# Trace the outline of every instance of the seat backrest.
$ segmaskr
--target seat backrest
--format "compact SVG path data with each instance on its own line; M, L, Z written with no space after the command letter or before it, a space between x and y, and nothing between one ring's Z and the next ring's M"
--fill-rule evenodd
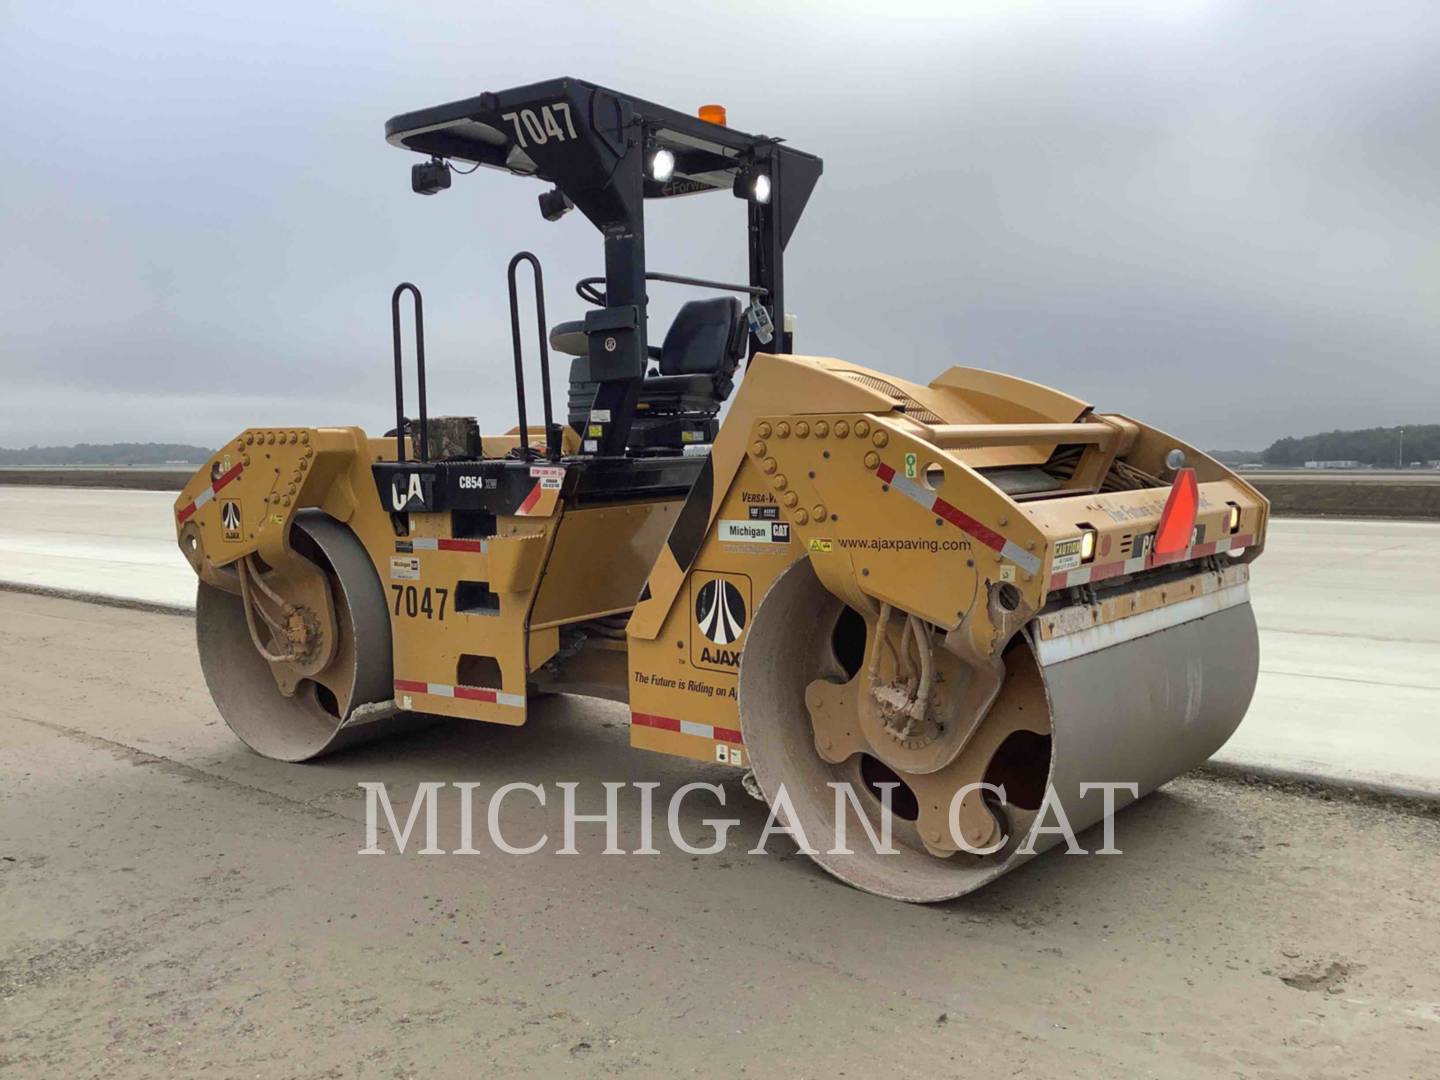
M669 328L661 348L659 370L662 375L703 374L730 375L744 350L745 338L739 301L732 297L719 297L714 299L692 300L682 305Z

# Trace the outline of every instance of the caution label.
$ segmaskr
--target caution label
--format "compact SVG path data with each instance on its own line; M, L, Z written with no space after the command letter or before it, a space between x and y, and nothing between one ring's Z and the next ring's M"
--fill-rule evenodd
M1077 568L1081 565L1082 537L1075 537L1056 542L1054 560L1052 566L1053 571L1064 571Z

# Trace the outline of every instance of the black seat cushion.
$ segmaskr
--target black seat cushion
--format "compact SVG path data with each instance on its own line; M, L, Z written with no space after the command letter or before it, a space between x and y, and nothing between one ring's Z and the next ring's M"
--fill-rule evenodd
M648 376L642 384L638 405L641 412L673 414L690 413L708 416L718 412L724 397L718 394L714 375L698 375ZM590 378L588 358L576 357L571 364L567 410L572 425L579 431L588 418L599 384Z
M642 385L640 403L651 410L675 413L695 413L712 414L718 410L723 398L718 399L714 376L707 374L647 376Z

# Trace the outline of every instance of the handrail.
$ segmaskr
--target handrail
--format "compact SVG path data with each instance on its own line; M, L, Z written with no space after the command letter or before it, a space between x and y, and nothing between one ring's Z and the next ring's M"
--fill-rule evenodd
M1028 443L1087 444L1104 445L1119 434L1116 428L1104 422L1086 423L974 424L945 424L929 425L922 429L924 439L937 446L949 448L973 448L1018 445Z
M541 375L547 454L550 460L558 461L560 457L560 433L553 421L547 333L541 264L535 255L527 251L521 251L512 258L507 269L518 412L521 458L529 458L529 448L518 301L516 271L522 261L530 263L533 270L538 333L540 347Z
M392 293L392 324L395 384L397 461L405 462L405 426L400 314L400 300L402 293L408 291L413 295L416 352L419 418L418 460L428 462L428 435L423 324L423 306L420 290L413 283L401 282Z
M769 295L769 290L762 287L751 286L659 272L647 272L644 276L647 281L655 281L743 293L756 298ZM575 285L576 293L583 299L597 306L606 307L606 296L594 286L607 282L604 276L581 278Z

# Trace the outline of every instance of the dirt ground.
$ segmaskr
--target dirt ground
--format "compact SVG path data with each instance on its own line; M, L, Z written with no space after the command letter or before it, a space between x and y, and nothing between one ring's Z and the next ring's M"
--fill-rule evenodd
M1424 1076L1440 1057L1440 935L1436 904L1438 819L1430 813L1195 776L1179 779L1118 817L1119 857L1046 855L972 897L934 908L899 905L844 888L777 840L768 856L748 855L764 816L730 771L629 750L623 708L559 697L520 730L451 723L304 767L267 762L242 748L212 709L195 663L190 619L0 592L0 1076L369 1077L596 1074L731 1076ZM408 796L420 780L479 781L481 798L505 781L579 781L582 807L599 808L602 780L659 782L658 800L691 779L725 784L728 815L743 819L724 855L692 858L657 836L658 856L603 856L603 826L581 826L578 856L559 856L559 813L518 798L504 822L518 844L549 830L547 854L515 858L478 841L478 856L364 855L364 780ZM714 807L697 800L682 820L687 837L704 839ZM442 844L456 846L456 798L441 803ZM620 844L637 846L627 813Z

